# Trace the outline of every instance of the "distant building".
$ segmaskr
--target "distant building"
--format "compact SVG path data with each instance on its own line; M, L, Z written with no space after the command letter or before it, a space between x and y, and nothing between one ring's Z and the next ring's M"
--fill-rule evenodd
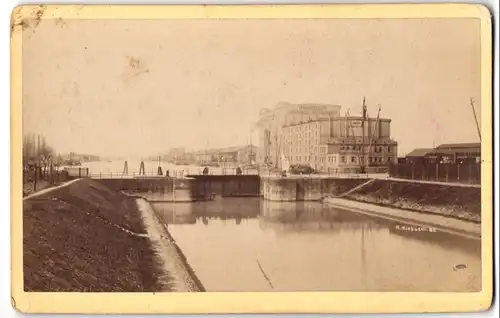
M274 111L268 110L261 111L259 121L257 125L260 129L259 147L257 161L281 168L281 153L285 156L291 164L306 164L317 170L331 173L338 172L354 172L359 170L363 159L365 166L373 170L386 168L389 162L396 162L397 142L391 139L390 132L390 126L391 120L386 118L366 118L364 122L364 140L362 126L363 118L359 116L340 116L341 105L302 104L296 105L281 102Z
M165 160L174 163L178 161L182 161L186 160L186 152L185 148L181 147L177 147L179 148L170 148L166 156Z
M95 155L83 154L79 154L72 152L70 153L61 155L61 159L66 162L73 162L78 163L95 161L99 161L100 157Z
M259 129L259 147L256 158L258 163L264 163L276 166L280 166L283 131L283 126L291 126L303 122L315 120L328 119L332 117L338 117L340 114L340 105L310 104L294 104L282 102L277 104L274 110L264 109L260 111L257 126Z
M239 147L228 147L224 148L208 149L195 152L195 159L198 164L202 165L216 163L224 165L224 163L237 164L243 164L255 162L256 158L257 146L241 146Z
M400 164L405 164L407 162L406 157L397 157L397 163Z
M87 167L83 167L80 166L76 167L66 167L65 166L64 171L66 171L70 177L80 177L78 178L84 177L88 177L89 175L89 168Z
M406 155L405 159L405 163L413 163L417 164L422 163L425 161L425 156L433 152L434 148L417 148L412 151Z
M481 154L481 143L457 143L455 144L443 144L438 146L431 152L425 155L426 162L435 163L441 162L444 163L461 163L476 162L480 162Z

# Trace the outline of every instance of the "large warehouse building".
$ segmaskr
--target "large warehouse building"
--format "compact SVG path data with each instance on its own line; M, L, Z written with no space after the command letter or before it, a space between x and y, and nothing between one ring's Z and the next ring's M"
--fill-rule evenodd
M344 116L340 114L341 106L335 105L279 103L274 110L265 109L260 112L260 118L257 125L259 129L259 147L257 153L257 161L281 168L285 159L291 164L299 164L308 165L319 171L334 173L358 172L362 164L372 171L385 170L389 162L396 160L397 144L390 136L390 126L391 120L386 118L370 118L366 116L351 116L348 111Z

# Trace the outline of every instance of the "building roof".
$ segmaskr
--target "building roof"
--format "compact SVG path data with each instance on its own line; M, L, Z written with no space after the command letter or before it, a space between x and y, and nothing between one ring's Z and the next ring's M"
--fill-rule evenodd
M431 148L417 148L415 149L406 155L406 157L423 157L429 153L433 152L435 150Z
M481 152L481 144L479 143L457 143L455 144L444 144L440 145L433 150L429 155L449 155L454 154L458 152L465 153L474 153Z
M195 154L212 154L220 152L234 152L239 151L252 147L252 149L256 149L258 147L254 145L248 145L246 146L236 146L221 148L216 148L200 150L195 152Z
M454 149L473 148L481 148L481 143L477 142L478 143L462 143L446 144L438 145L440 146L436 147L436 150L447 149Z
M315 119L309 119L301 121L291 123L282 125L282 127L287 127L298 126L307 124L315 122L319 122L330 121L330 119L326 118L319 118Z
M275 108L275 109L283 107L291 107L295 108L299 106L311 107L339 107L341 106L337 104L319 103L312 102L298 103L293 103L286 101L280 101L276 103Z
M347 120L352 121L360 121L364 118L361 116L350 116L340 115L342 116L332 118L333 121L343 121ZM387 122L391 122L392 120L389 118L385 118L379 117L379 121ZM376 120L376 117L367 117L367 120L374 121Z

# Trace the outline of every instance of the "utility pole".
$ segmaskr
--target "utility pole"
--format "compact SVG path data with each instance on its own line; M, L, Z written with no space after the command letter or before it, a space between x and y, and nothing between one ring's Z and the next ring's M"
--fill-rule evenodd
M362 130L362 144L361 151L362 149L360 172L364 174L365 172L365 124L367 109L366 104L365 97L363 97L362 116L362 120L361 124Z
M475 109L474 100L473 98L470 98L470 103L473 113L476 125L476 126L478 133L479 139L481 142L481 133L477 117Z
M253 152L252 135L254 130L252 129L251 128L250 137L250 156L249 161L250 165L253 165Z
M372 133L371 131L368 147L368 151L367 155L370 156L371 156L372 152L371 152L373 140L377 129L378 129L379 125L380 114L381 110L381 106L379 104L379 107L375 124ZM380 137L380 133L378 137L379 139Z
M275 167L278 168L279 153L278 142L278 136L276 132L275 139L275 145L276 151L275 149L276 157Z

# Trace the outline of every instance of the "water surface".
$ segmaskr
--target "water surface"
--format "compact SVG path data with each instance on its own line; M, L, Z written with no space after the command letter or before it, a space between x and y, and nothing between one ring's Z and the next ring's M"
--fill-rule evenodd
M152 203L153 207L168 226L169 230L207 291L449 291L478 291L480 287L480 241L414 227L407 227L403 224L379 219L352 212L335 209L316 202L274 202L253 198L225 198L214 201L190 203Z

